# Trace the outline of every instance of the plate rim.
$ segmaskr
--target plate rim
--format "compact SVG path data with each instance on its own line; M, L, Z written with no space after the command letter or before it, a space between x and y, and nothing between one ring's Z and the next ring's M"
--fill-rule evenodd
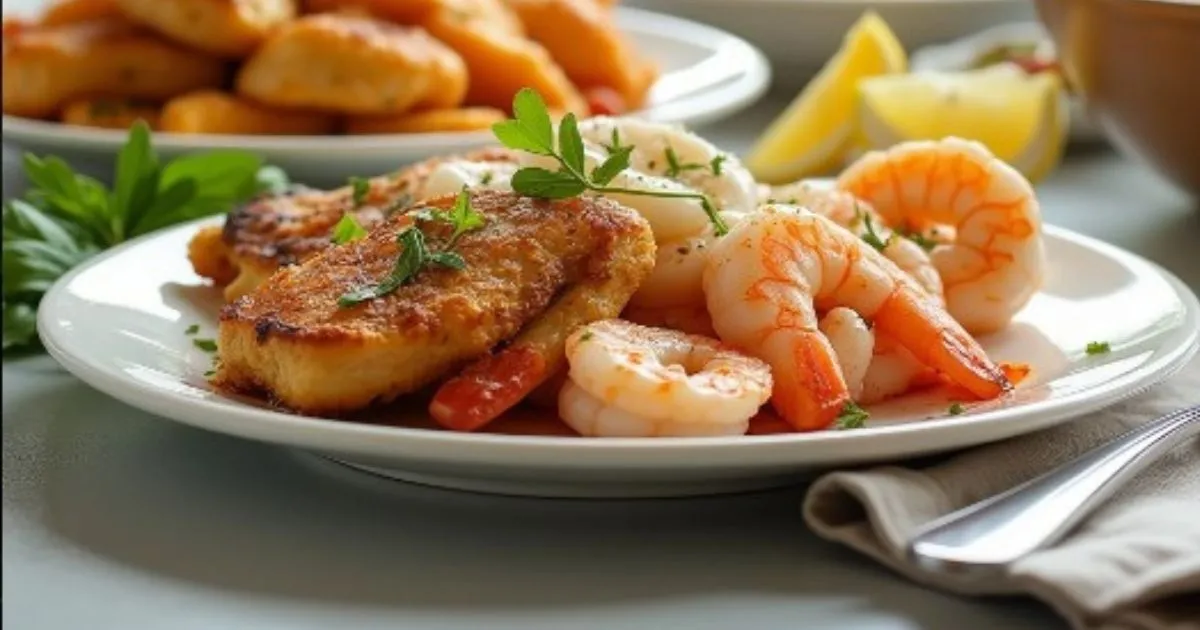
M707 48L718 54L728 47L727 55L750 61L734 79L732 84L712 86L668 102L631 112L626 115L657 120L654 112L682 107L693 113L675 118L667 116L661 122L696 126L731 115L757 102L769 90L773 76L772 64L760 48L741 36L702 22L640 8L617 6L615 10L621 31L647 34L676 33L671 39ZM494 139L489 130L470 132L444 132L397 134L256 135L236 134L185 134L154 131L152 135L156 150L168 152L235 149L275 153L348 149L373 151L388 150L414 152L452 150L456 147L486 143ZM76 150L116 150L125 143L127 130L94 128L4 114L0 118L4 141L16 143L49 143L72 146ZM711 102L714 95L731 92L735 88L741 89L733 95L717 99L715 103L697 107L699 101Z
M988 410L959 417L938 418L935 422L916 422L870 427L866 430L712 437L578 439L574 437L455 432L383 425L303 415L242 404L210 391L216 400L181 395L125 375L120 369L68 351L55 335L59 328L50 321L75 277L147 241L177 231L194 230L219 218L208 217L138 237L93 257L61 277L45 294L37 319L38 335L47 351L64 369L94 388L133 407L181 424L248 439L318 451L336 451L379 456L413 457L408 451L435 453L454 448L458 460L476 460L480 448L488 455L513 456L532 448L583 457L576 465L594 464L611 455L678 450L699 454L716 450L724 456L767 448L790 448L804 443L860 441L870 443L872 438L908 438L915 434L936 435L1019 420L1011 416L1015 407ZM1032 427L1007 436L1022 434L1095 411L1150 388L1180 371L1200 348L1200 299L1172 273L1142 256L1066 228L1043 225L1046 234L1117 259L1131 259L1157 272L1183 303L1182 343L1102 384L1101 393L1091 386L1050 400L1029 404L1036 409L1021 414ZM182 405L210 419L200 422L187 413L172 414L165 410ZM956 440L957 448L982 441ZM478 461L494 461L492 456Z

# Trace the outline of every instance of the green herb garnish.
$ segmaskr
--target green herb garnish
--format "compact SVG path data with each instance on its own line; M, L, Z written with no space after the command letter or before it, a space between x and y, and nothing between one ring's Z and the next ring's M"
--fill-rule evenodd
M723 154L719 154L710 161L710 168L715 176L721 176L723 164L729 157Z
M865 422L869 417L869 413L852 401L847 401L835 421L835 427L840 430L855 429L864 428Z
M681 163L672 146L667 146L664 151L668 166L665 175L672 178L678 178L681 173L692 170L701 170L706 168L706 165L695 163Z
M715 207L705 195L698 193L662 190L641 190L609 186L610 181L629 166L632 147L627 145L616 148L603 163L593 169L589 175L585 168L583 143L574 114L567 114L560 123L557 149L555 145L553 129L545 103L535 90L524 88L515 95L513 106L514 118L492 125L493 133L505 147L553 158L559 165L559 170L553 171L538 167L525 167L518 170L512 178L512 188L520 194L533 197L560 199L577 196L588 190L602 194L622 194L668 198L696 199L715 227L715 233L719 236L727 233L728 229Z
M898 232L902 237L914 242L926 252L930 252L940 244L938 242L917 231L903 230Z
M606 150L607 154L611 155L623 149L620 138L619 131L615 125L611 131L611 144L602 145Z
M367 236L368 232L355 218L352 214L346 212L334 227L331 238L332 242L339 245L358 240Z
M413 281L422 270L431 264L458 270L465 268L465 261L458 253L451 251L463 234L481 227L485 224L483 215L471 208L468 191L464 188L459 194L452 209L448 212L419 213L416 219L448 222L453 228L453 232L445 247L440 250L430 250L423 232L415 226L405 228L397 236L397 244L402 248L391 271L381 282L348 292L339 297L338 306L351 307L366 301L384 296Z
M856 225L860 220L865 228L865 232L861 236L862 240L877 250L882 251L887 248L893 235L889 235L887 239L882 239L876 231L872 221L871 214L863 213L856 203L855 210L855 219Z
M200 328L198 324L189 325L185 331L185 335L191 336L196 334L199 332Z
M949 406L948 411L949 415L954 416L959 415L965 412L965 408L962 404L958 402L954 402Z
M215 340L211 339L195 338L197 339L193 339L193 345L203 351L210 353L216 352L218 350L218 346Z
M127 240L169 226L228 211L234 205L287 184L280 171L264 168L261 158L249 152L226 150L189 154L161 163L152 146L150 130L142 120L131 125L126 143L117 154L112 189L92 178L77 173L59 157L24 154L23 165L30 186L24 197L3 203L3 352L36 349L36 311L42 295L61 275L94 255Z
M371 188L369 180L359 177L350 177L349 182L352 189L352 203L355 208L361 207L365 202Z
M1108 353L1112 350L1109 342L1098 342L1094 341L1088 343L1086 347L1086 354L1090 356Z

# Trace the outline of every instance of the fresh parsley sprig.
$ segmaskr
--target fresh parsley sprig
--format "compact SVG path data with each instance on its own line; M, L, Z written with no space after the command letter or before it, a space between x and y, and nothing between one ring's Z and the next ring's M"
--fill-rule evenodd
M358 240L366 236L368 232L356 219L353 214L347 212L335 225L331 237L333 243L339 245Z
M417 211L413 217L418 221L435 221L447 223L452 227L452 234L443 247L437 250L430 249L424 233L415 225L407 227L397 234L397 243L400 249L400 254L387 276L378 283L358 288L339 297L338 304L344 308L353 307L366 301L382 297L413 281L424 268L433 265L459 270L466 266L466 262L454 249L463 235L484 226L486 221L483 215L472 208L468 192L465 187L458 195L452 208L448 211Z
M834 425L836 429L843 430L864 428L865 422L869 417L869 413L854 402L848 400L836 419Z
M35 315L41 298L55 280L75 266L102 251L127 240L175 224L227 211L234 205L263 192L281 192L290 185L279 169L264 166L260 157L243 151L226 150L189 154L162 163L152 147L149 127L140 121L131 126L126 143L118 153L111 189L93 178L77 173L59 157L26 154L22 161L30 187L23 198L8 200L3 207L3 353L37 348Z
M882 251L890 245L891 240L894 235L889 235L886 239L881 237L874 227L872 218L870 214L862 211L856 203L855 208L855 225L860 223L864 226L865 230L861 235L861 239L878 251Z
M583 143L575 114L566 114L559 125L557 148L555 143L553 126L545 103L537 92L524 87L513 99L514 118L494 124L492 130L497 139L508 148L553 158L560 167L555 171L539 167L525 167L517 170L510 183L516 192L527 196L555 199L569 198L590 191L601 194L622 194L668 198L692 199L698 201L712 223L718 236L727 234L728 228L707 196L699 193L678 191L633 189L608 185L616 176L629 167L633 146L620 144L618 136L614 135L613 144L607 146L609 153L605 161L588 173L586 169Z

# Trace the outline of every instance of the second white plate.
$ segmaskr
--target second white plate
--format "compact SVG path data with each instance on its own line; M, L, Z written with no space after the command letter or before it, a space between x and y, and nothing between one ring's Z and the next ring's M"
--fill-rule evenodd
M616 9L620 27L636 48L661 65L662 74L651 90L647 108L633 114L651 120L696 126L731 115L761 98L771 82L771 67L762 53L748 42L726 32L691 21L647 11L620 7ZM168 157L200 150L234 148L251 150L289 173L293 179L316 186L338 186L352 176L378 175L426 158L458 152L495 142L490 131L466 133L436 133L365 136L275 136L154 134L154 145L160 155ZM108 169L127 136L124 131L79 127L4 115L3 138L37 154L55 154L86 170Z
M717 438L643 438L591 439L545 433L555 423L511 417L493 426L499 433L459 433L437 430L421 410L393 413L380 424L295 416L253 400L230 397L209 389L204 377L213 357L197 349L185 329L198 323L201 337L214 337L220 293L194 274L185 257L187 241L209 219L146 236L90 260L60 280L45 296L39 310L39 333L50 353L71 372L98 389L143 410L204 429L321 454L376 472L412 481L473 490L544 496L669 496L741 490L788 483L813 470L898 459L975 445L1037 430L1092 411L1153 384L1180 369L1196 350L1200 325L1200 303L1181 282L1146 260L1081 235L1051 227L1046 230L1049 276L1044 288L1005 331L979 340L994 359L1030 363L1033 372L1009 398L970 406L962 416L947 417L947 399L929 395L904 397L872 408L867 429ZM1111 353L1089 357L1084 350L1092 340L1111 343Z

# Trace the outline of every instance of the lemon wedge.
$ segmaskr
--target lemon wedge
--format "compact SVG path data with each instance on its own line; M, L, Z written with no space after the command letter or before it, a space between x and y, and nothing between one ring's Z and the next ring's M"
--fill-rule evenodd
M1066 143L1069 113L1061 81L1057 74L1048 72L1030 74L1014 65L1003 64L979 70L956 72L930 72L869 78L859 83L860 100L857 142L865 149L884 149L903 141L956 136L981 142L999 158L1007 162L1032 181L1040 180L1057 166Z
M893 32L876 12L868 10L849 29L838 51L774 121L765 129L744 162L758 180L767 183L782 183L829 171L841 165L844 154L854 140L856 92L859 80L878 75L904 72L908 66L905 51Z

